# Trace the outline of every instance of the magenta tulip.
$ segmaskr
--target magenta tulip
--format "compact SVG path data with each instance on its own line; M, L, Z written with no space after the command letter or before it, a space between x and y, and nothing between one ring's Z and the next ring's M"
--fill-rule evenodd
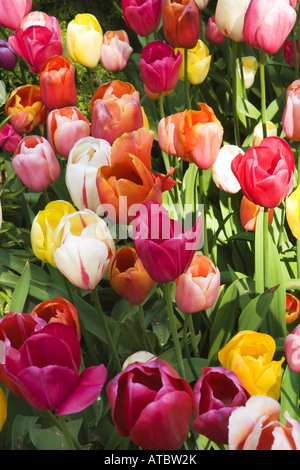
M15 32L16 33L8 38L9 43L18 54L25 59L30 66L33 73L38 73L43 63L52 56L57 55L61 55L63 52L63 48L60 27L57 19L42 12L31 12L24 18L19 27Z
M22 140L23 136L16 132L14 128L10 122L8 122L1 128L0 133L0 147L9 152L15 152L16 149L20 141Z
M76 413L84 409L97 399L107 378L107 372L104 365L92 366L79 373L81 362L81 349L79 340L72 327L57 322L48 324L39 331L32 334L24 341L19 351L7 345L5 352L5 361L4 370L9 378L17 388L24 399L31 405L39 410L56 410L55 415Z
M136 251L150 277L155 281L161 283L169 282L174 280L187 269L191 262L200 240L202 229L201 214L198 218L192 229L185 232L181 224L177 221L170 218L168 212L159 204L153 201L148 201L139 207L136 217L133 222L133 238Z
M192 429L213 441L220 444L228 444L228 426L229 418L234 409L239 406L244 406L250 396L235 373L223 367L208 367L202 369L203 374L193 388L197 412L197 416L192 425Z
M108 383L106 392L111 405L113 422L121 436L129 436L132 442L147 450L177 450L183 445L189 430L194 408L193 392L188 382L180 377L170 365L164 361L155 359L145 363L135 362L129 365Z
M152 33L156 31L159 25L161 17L162 4L162 0L122 0L122 6L124 18L126 25L131 29L137 34L143 37L147 36Z
M145 46L141 54L140 67L140 73L146 89L153 93L169 92L173 90L178 82L179 72L182 60L182 53L178 50L176 54L173 47L161 41L157 40L156 41L152 41Z
M0 25L4 27L12 30L16 30L19 26L23 18L31 11L32 7L32 0L1 0L0 5Z
M245 15L243 33L245 42L250 46L264 51L269 54L275 54L281 47L294 26L297 18L297 14L294 7L290 5L289 0L251 0Z

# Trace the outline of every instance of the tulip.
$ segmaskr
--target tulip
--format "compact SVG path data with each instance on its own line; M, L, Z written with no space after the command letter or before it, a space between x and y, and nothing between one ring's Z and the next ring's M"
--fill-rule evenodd
M283 114L282 118L282 122L283 130L286 136L291 140L300 141L300 127L299 123L300 101L300 80L298 79L290 84L287 90L286 95L286 103Z
M251 147L246 151L244 155L238 154L232 162L232 171L239 181L244 194L249 200L262 207L269 208L276 208L284 198L289 195L292 190L294 182L294 158L293 153L289 145L281 137L267 137L261 141L260 146Z
M54 183L58 178L60 174L60 166L58 161L49 142L43 137L31 135L22 139L18 145L16 150L13 155L12 164L15 171L25 186L35 192L41 192Z
M95 68L99 63L103 41L103 34L102 29L96 17L90 14L77 14L74 20L69 23L67 27L67 47L70 57L76 62L88 68Z
M275 54L281 47L294 26L297 18L297 14L294 8L290 5L289 0L251 0L245 16L243 32L245 41L249 46L260 49L269 54Z
M240 206L240 215L241 223L245 230L251 231L255 231L256 224L257 218L259 211L264 211L262 207L257 205L250 201L243 195ZM268 222L271 226L273 219L274 209L268 209Z
M16 150L17 146L21 140L22 140L23 136L17 133L11 123L9 121L4 124L0 131L0 147L9 152L13 152Z
M5 422L7 418L7 399L5 394L3 390L0 387L0 431L1 431Z
M215 22L215 17L214 15L208 19L205 31L205 36L206 40L212 43L212 44L219 45L223 42L226 36L219 30Z
M40 94L40 87L36 85L32 85L27 85L21 86L13 90L5 106L5 112L7 116L11 115L10 122L18 134L30 133L36 126L44 124L47 120L48 112L45 106L42 102Z
M176 183L169 177L175 169L171 168L166 176L151 172L151 152L154 136L154 132L145 128L141 128L131 133L125 133L113 143L111 151L111 164L99 168L96 180L100 204L108 207L108 217L115 222L122 224L128 224L135 218L137 209L139 205L149 200L154 200L160 203L162 202L162 193L167 190L171 189Z
M24 17L31 11L32 7L32 0L2 0L0 3L0 25L4 27L4 28L8 28L12 30L16 30L20 25Z
M74 106L77 101L77 92L75 82L75 74L73 66L67 58L61 55L57 55L50 58L44 62L40 70L39 76L41 97L43 102L49 111L53 110L57 108L62 108L68 106Z
M124 19L127 26L131 29L137 34L143 37L147 36L152 33L156 31L159 25L161 18L161 14L162 4L161 0L122 0L122 6Z
M192 49L196 46L200 33L200 19L198 7L194 0L162 0L162 16L164 35L167 42L174 47L188 49Z
M139 92L129 83L118 81L115 81L101 86L96 91L91 101L90 105L92 118L91 121L91 135L96 138L107 140L111 144L124 133L133 131L143 127L144 121L142 108L140 103Z
M129 43L129 39L127 33L123 30L118 31L108 31L104 34L100 60L105 69L111 72L124 69L126 65L133 50Z
M287 411L283 413L286 420L285 427L281 422L280 416L281 410L280 404L272 398L258 395L249 398L245 405L236 408L232 413L229 419L229 450L300 450L300 424L294 419L292 419Z
M243 154L244 152L242 149L235 145L225 144L220 150L215 161L212 166L212 176L213 180L217 187L229 193L234 194L238 192L241 188L239 183L237 179L233 173L231 169L231 162L239 153Z
M255 146L259 145L263 139L263 127L261 122L260 122L254 127L253 134L253 138L252 145ZM277 136L277 127L270 121L266 121L266 129L267 137L276 136Z
M13 35L8 38L9 43L18 54L25 59L30 66L33 73L39 73L42 64L49 58L55 55L59 55L63 53L63 48L60 27L57 19L42 12L32 12L24 17L20 25Z
M187 79L194 85L200 84L204 81L208 74L211 61L211 55L209 55L209 50L205 44L200 40L199 40L194 48L187 51ZM179 74L179 79L184 81L185 77L184 74L185 66L185 62L184 51L182 48L181 51L183 58L180 69Z
M16 53L13 48L9 45L8 41L6 41L2 39L0 39L0 68L2 68L5 70L10 71L14 70L15 67L18 61L18 57Z
M271 335L247 330L238 332L218 353L218 358L223 367L227 368L235 372L250 395L266 395L278 400L280 395L281 379L281 365L285 358L277 361L272 361L276 348L275 341Z
M201 111L191 110L185 110L176 122L174 132L174 144L176 151L176 156L188 162L192 162L202 169L207 169L211 167L217 158L222 142L224 130L221 124L210 107L203 103L197 103L201 107Z
M298 298L293 295L289 293L286 293L286 309L285 316L286 324L288 324L292 323L296 320L298 319L300 311L300 302Z
M87 137L77 141L71 150L69 156L66 169L66 184L72 200L78 209L82 210L86 208L98 213L101 209L96 182L97 173L99 168L104 165L110 165L111 145L105 140L92 137Z
M128 365L138 362L142 363L146 363L152 360L156 360L157 356L147 351L139 351L135 353L134 353L127 358L124 362L122 366L122 371L125 370Z
M139 213L134 220L133 229L133 233L134 247L146 270L154 281L161 283L165 283L173 281L185 271L189 267L199 243L202 229L201 214L197 219L192 229L185 231L179 222L170 218L168 212L159 204L152 201L148 201L139 208Z
M201 370L203 374L196 383L193 390L194 394L197 411L196 417L192 424L192 429L204 436L217 443L228 444L228 424L230 416L236 407L244 406L250 396L235 373L227 369L220 367L206 367Z
M155 283L151 278L143 266L141 261L138 257L134 248L127 246L123 246L117 250L109 269L109 280L114 291L127 300L131 305L139 305L144 301L151 291Z
M209 1L210 0L195 0L196 3L199 9L200 10L204 10L206 8Z
M55 410L55 416L80 412L94 402L100 394L107 377L107 372L104 365L92 366L79 373L81 362L81 354L80 343L73 329L61 323L56 322L48 324L41 330L29 336L23 343L18 352L8 345L6 345L4 370L24 399L32 406L39 410Z
M220 288L220 274L219 270L208 257L200 254L195 254L188 269L176 279L176 286L175 301L179 309L185 313L193 313L210 308L215 302L218 296Z
M286 61L290 66L294 68L295 66L294 57L294 53L291 39L287 39L284 43L283 47L283 51L284 57ZM296 50L298 63L299 65L299 44L298 40L295 41L296 45Z
M289 227L292 233L297 240L300 239L300 185L286 198L286 216Z
M247 56L241 58L242 67L242 71L245 89L248 89L253 85L258 67L258 63L255 57L253 56ZM237 68L238 72L241 80L241 73L239 59L236 60Z
M182 111L174 114L161 119L158 124L158 140L161 150L168 154L176 155L176 151L174 143L174 135L175 127L177 120L183 115Z
M54 259L53 248L55 233L58 226L63 217L72 213L76 210L69 202L61 200L55 200L57 201L52 201L47 204L44 210L39 211L32 222L31 231L31 243L34 254L37 258L56 267Z
M233 40L241 43L244 39L243 31L245 16L247 10L251 0L217 0L217 3L215 13L215 22L217 27L225 36L229 37Z
M57 267L72 284L85 290L93 290L103 277L108 268L115 251L114 243L106 223L91 210L86 209L68 215L62 219L57 228L53 244L54 258Z
M153 93L169 92L173 90L178 82L179 72L182 60L182 53L178 50L176 54L173 48L161 41L157 40L148 43L143 49L140 62L140 69L141 77L144 83L145 89Z
M128 436L133 443L146 450L177 450L182 446L187 436L194 407L193 392L187 381L181 378L169 364L162 360L152 360L146 363L138 362L129 365L109 382L106 388L106 392L111 405L112 418L118 432L122 436Z
M291 333L286 336L284 340L284 348L287 362L289 369L293 372L300 372L300 325L298 324Z
M30 315L36 316L43 319L47 324L50 323L57 322L65 324L71 327L75 332L80 341L81 336L79 324L78 314L77 310L73 304L67 300L58 296L53 299L46 300L40 303L33 308Z
M77 107L68 106L63 108L52 110L49 114L47 120L47 134L48 140L54 149L55 153L65 158L68 158L70 152L78 140L90 136L90 128L89 121Z

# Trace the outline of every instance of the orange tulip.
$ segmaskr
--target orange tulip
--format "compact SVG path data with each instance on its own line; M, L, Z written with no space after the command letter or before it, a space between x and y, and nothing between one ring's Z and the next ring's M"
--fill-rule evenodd
M40 87L37 85L32 85L28 84L28 85L21 86L13 90L5 106L5 112L7 116L11 115L10 120L11 123L17 133L22 134L31 132L37 125L42 125L47 121L48 111L42 101L40 93Z
M198 103L201 109L200 111L191 110L183 112L176 121L174 131L174 145L177 157L181 158L189 162L194 162L200 169L207 169L211 167L217 158L222 142L224 130L221 124L210 107L203 103Z
M162 192L172 188L175 182L169 177L175 169L171 168L166 176L151 172L151 152L154 136L154 132L146 128L142 128L131 133L125 133L113 143L111 151L111 164L99 168L96 179L99 198L102 206L106 205L111 211L107 210L107 214L110 219L120 223L126 224L132 221L135 217L138 206L148 200L152 200L162 203Z
M251 231L255 231L257 217L259 210L263 210L263 208L249 200L244 196L243 196L240 207L240 216L241 222L245 230ZM268 221L271 226L273 219L274 209L269 209L268 214Z
M289 324L297 320L299 316L300 310L300 302L298 298L293 295L289 293L286 293L286 307L285 318L286 324Z
M162 7L162 15L164 34L168 43L174 47L192 49L196 46L200 33L200 19L198 7L194 0L163 0Z
M155 283L150 277L142 264L141 260L137 256L135 249L125 245L117 250L109 270L109 278L112 288L121 296L133 305L138 305L143 302L151 291Z

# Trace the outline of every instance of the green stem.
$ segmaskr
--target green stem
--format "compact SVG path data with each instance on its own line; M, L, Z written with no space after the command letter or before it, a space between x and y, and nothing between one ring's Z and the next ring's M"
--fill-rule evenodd
M159 93L158 104L160 120L164 118L164 97L162 93ZM162 153L163 158L166 171L167 173L170 167L170 164L168 155L163 151L161 151Z
M145 319L143 307L140 303L139 305L139 308L138 315L140 326L142 330L145 340L147 344L148 350L153 353L154 352L151 344L148 337L145 323Z
M188 49L184 49L184 82L186 101L186 106L189 111L191 108L191 103L189 91L188 69Z
M112 339L110 331L107 324L106 317L103 311L100 301L97 288L95 288L92 292L94 303L98 313L107 341L111 356L112 356L117 373L121 372L121 366L118 355L116 351L115 346Z
M264 274L263 251L263 215L262 211L258 211L256 222L255 231L255 291L259 294L264 292Z
M43 194L46 205L50 202L49 196L47 191L47 187L45 190L44 188Z
M237 56L237 42L233 40L232 41L232 101L233 113L234 127L235 145L240 146L239 124L239 120L237 110L237 66L236 62Z
M267 137L266 115L266 99L265 78L265 53L261 48L260 50L260 76L261 98L261 112L262 122L263 138Z
M296 81L299 77L299 70L297 52L297 47L296 43L295 32L294 27L291 32L291 37L293 53L294 65L294 78Z
M66 441L67 446L69 450L76 450L76 448L73 442L73 440L68 428L66 421L65 416L61 415L57 417L60 425L60 427L64 435L64 437Z
M191 341L194 355L196 356L194 357L199 357L199 353L197 343L194 326L192 316L190 315L188 316L189 322L189 329L191 333Z
M171 296L171 284L172 283L168 282L164 284L165 293L165 297L167 310L170 329L173 340L176 358L178 366L179 372L182 378L185 378L185 373L182 354L176 326L176 322L173 307Z
M204 187L204 173L203 175L204 170L200 168L199 169L199 186L200 200L200 204L203 204L203 222L202 220L203 228L203 253L205 256L209 256L208 242L207 231L206 209L206 205Z
M92 75L91 70L89 67L86 67L86 68L88 75L89 84L91 95L93 96L95 91L93 83Z
M191 372L193 375L195 380L198 380L199 376L196 371L191 358L187 340L187 327L189 322L189 318L190 314L185 314L184 320L183 331L183 339L186 356Z
M264 259L264 284L265 288L269 288L268 281L268 272L269 268L268 263L268 224L269 226L268 219L268 208L264 208L263 233L263 241L264 247L263 245Z

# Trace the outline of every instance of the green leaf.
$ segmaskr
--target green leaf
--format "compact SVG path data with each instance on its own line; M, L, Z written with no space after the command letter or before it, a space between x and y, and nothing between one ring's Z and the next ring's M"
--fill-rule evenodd
M299 381L298 374L291 371L288 366L287 366L284 372L282 381L280 402L281 404L281 416L280 420L286 420L283 416L284 412L288 411L291 417L299 421L300 417L300 413L298 404L299 396Z
M58 428L54 426L49 428L43 429L40 425L36 424L36 425L30 427L29 432L30 438L33 444L37 450L68 450L68 448L63 434ZM82 423L82 419L78 419L67 423L68 428L71 435L76 440Z
M30 266L28 262L26 262L25 267L22 274L19 279L15 287L14 292L11 299L9 309L14 312L22 312L29 292L31 276L30 273Z
M255 120L259 119L261 115L260 111L251 103L247 100L239 96L237 98L237 108L238 112Z
M239 318L238 326L240 331L244 330L248 330L257 331L262 323L267 313L275 292L278 286L256 296L243 310Z

